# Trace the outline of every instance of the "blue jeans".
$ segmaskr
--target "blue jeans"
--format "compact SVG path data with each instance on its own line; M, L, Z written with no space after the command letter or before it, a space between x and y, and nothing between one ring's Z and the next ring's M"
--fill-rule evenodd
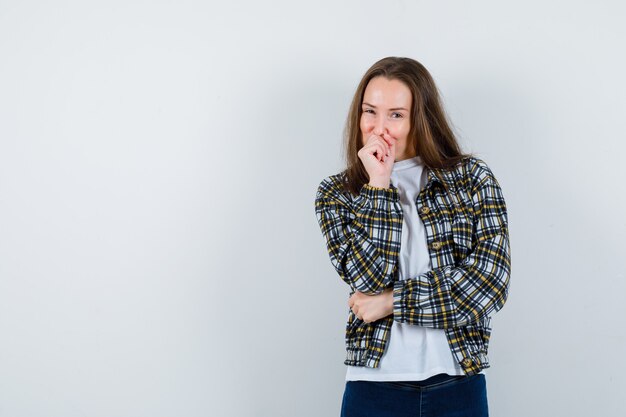
M488 417L488 409L485 375L481 373L470 376L452 376L445 374L439 374L422 381L346 381L341 410L341 417L453 417Z

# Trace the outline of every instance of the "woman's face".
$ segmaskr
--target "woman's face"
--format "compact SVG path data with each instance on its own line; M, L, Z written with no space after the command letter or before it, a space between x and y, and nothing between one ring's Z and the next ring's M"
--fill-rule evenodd
M415 156L414 146L409 141L408 136L410 129L410 116L412 101L411 91L404 83L398 80L389 80L381 75L370 80L365 90L362 105L362 113L360 121L361 143L363 147L371 134L380 135L385 133L397 139L396 161L410 158Z

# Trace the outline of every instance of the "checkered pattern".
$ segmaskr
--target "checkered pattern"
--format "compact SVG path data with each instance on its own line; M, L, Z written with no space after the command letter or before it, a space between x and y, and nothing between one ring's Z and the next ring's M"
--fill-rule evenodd
M428 182L416 199L417 213L425 226L429 254L433 268L419 276L405 280L398 280L398 266L403 218L398 189L391 184L387 190L364 184L357 197L343 190L344 172L324 178L318 188L315 201L316 216L326 243L331 262L341 279L349 285L352 293L356 290L369 294L378 294L386 288L393 288L394 313L371 324L358 319L349 309L346 327L346 365L377 367L386 348L393 320L421 326L444 329L452 352L466 374L472 375L489 366L487 351L491 332L490 317L504 305L508 295L510 271L510 256L507 211L502 191L493 173L483 160L469 156L451 170L428 169Z

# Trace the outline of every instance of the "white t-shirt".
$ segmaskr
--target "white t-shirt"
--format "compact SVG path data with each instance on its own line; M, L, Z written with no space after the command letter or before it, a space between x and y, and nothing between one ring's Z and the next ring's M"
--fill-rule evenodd
M450 375L465 375L460 365L456 362L448 344L444 329L428 328L394 321L391 328L389 341L378 368L347 366L346 380L405 381L419 381L440 373L446 373ZM427 170L424 166L420 157L416 157L395 162L391 174L390 181L398 190L403 213L402 237L399 258L399 280L413 278L431 269L432 265L429 257L425 229L417 211L416 200L421 190L427 182Z

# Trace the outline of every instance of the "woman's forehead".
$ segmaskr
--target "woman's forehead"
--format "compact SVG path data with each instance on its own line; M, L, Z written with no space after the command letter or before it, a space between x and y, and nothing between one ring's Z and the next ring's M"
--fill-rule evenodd
M401 107L410 106L412 97L410 89L401 81L397 80L389 80L383 77L374 77L367 85L364 93L363 102L375 107L397 108Z

